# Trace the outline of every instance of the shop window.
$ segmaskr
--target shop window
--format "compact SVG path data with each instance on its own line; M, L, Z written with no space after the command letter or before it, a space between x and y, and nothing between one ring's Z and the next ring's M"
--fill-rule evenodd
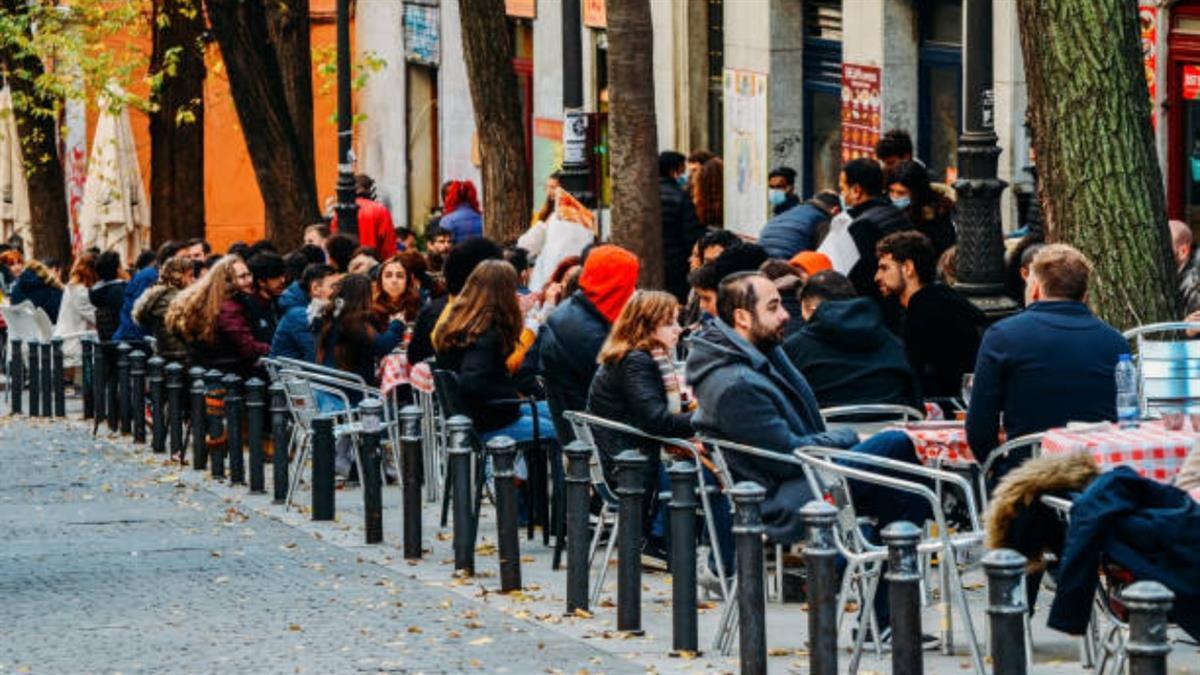
M804 23L805 37L803 50L804 90L803 100L805 161L803 192L806 197L820 190L836 190L841 166L841 108L842 12L840 0L808 1L805 5Z
M918 156L925 161L931 176L936 180L953 183L957 176L957 141L962 129L962 0L929 0L921 4L919 66L919 105Z

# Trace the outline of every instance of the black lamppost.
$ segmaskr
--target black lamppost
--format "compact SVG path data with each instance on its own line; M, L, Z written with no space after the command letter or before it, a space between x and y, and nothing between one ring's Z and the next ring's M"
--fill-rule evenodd
M1007 184L998 178L998 158L1001 152L994 129L995 100L993 77L992 0L966 0L964 4L965 47L964 52L964 130L958 141L958 179L954 186L957 193L958 235L956 262L958 280L955 287L989 315L1004 315L1016 310L1016 303L1005 295L1004 249L1000 215L1000 196Z
M591 206L587 137L588 120L583 110L582 43L581 8L580 0L562 0L563 80L563 106L564 110L563 143L562 187L586 205Z
M336 208L338 231L358 236L358 207L355 200L354 165L352 118L351 63L350 44L350 0L337 0L336 12L337 70L338 173L336 189L338 202Z

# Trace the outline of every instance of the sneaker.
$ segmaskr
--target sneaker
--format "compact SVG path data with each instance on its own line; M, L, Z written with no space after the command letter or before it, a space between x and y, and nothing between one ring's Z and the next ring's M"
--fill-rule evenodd
M663 545L662 541L654 538L647 538L644 542L642 550L641 559L642 567L646 569L665 572L669 570L669 553Z
M921 639L922 651L931 651L940 648L940 637L929 634L922 634ZM891 652L892 640L892 630L889 625L881 630L881 650L886 653ZM873 633L868 631L863 641L864 649L874 649L874 644ZM857 639L857 629L852 630L852 639Z

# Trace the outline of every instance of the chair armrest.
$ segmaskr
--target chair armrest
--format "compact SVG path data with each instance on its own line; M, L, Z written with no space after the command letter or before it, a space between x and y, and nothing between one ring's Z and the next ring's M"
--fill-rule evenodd
M1038 433L1028 434L1008 441L994 449L989 454L986 460L981 464L981 470L984 476L988 475L996 461L1003 457L1009 456L1013 451L1025 447L1035 447L1040 445L1044 434L1040 432Z
M365 380L359 375L345 371L287 357L277 356L270 359L288 368L303 371L307 373L313 373L351 382L363 386L367 386Z

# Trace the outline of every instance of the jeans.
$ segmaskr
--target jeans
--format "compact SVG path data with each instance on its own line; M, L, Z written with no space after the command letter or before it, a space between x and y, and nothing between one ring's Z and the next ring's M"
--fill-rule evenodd
M534 418L529 405L523 403L520 407L521 416L506 427L488 432L480 433L481 440L485 443L492 439L502 435L510 437L518 443L533 441L533 424ZM537 401L536 407L540 439L558 440L552 417L546 401Z

